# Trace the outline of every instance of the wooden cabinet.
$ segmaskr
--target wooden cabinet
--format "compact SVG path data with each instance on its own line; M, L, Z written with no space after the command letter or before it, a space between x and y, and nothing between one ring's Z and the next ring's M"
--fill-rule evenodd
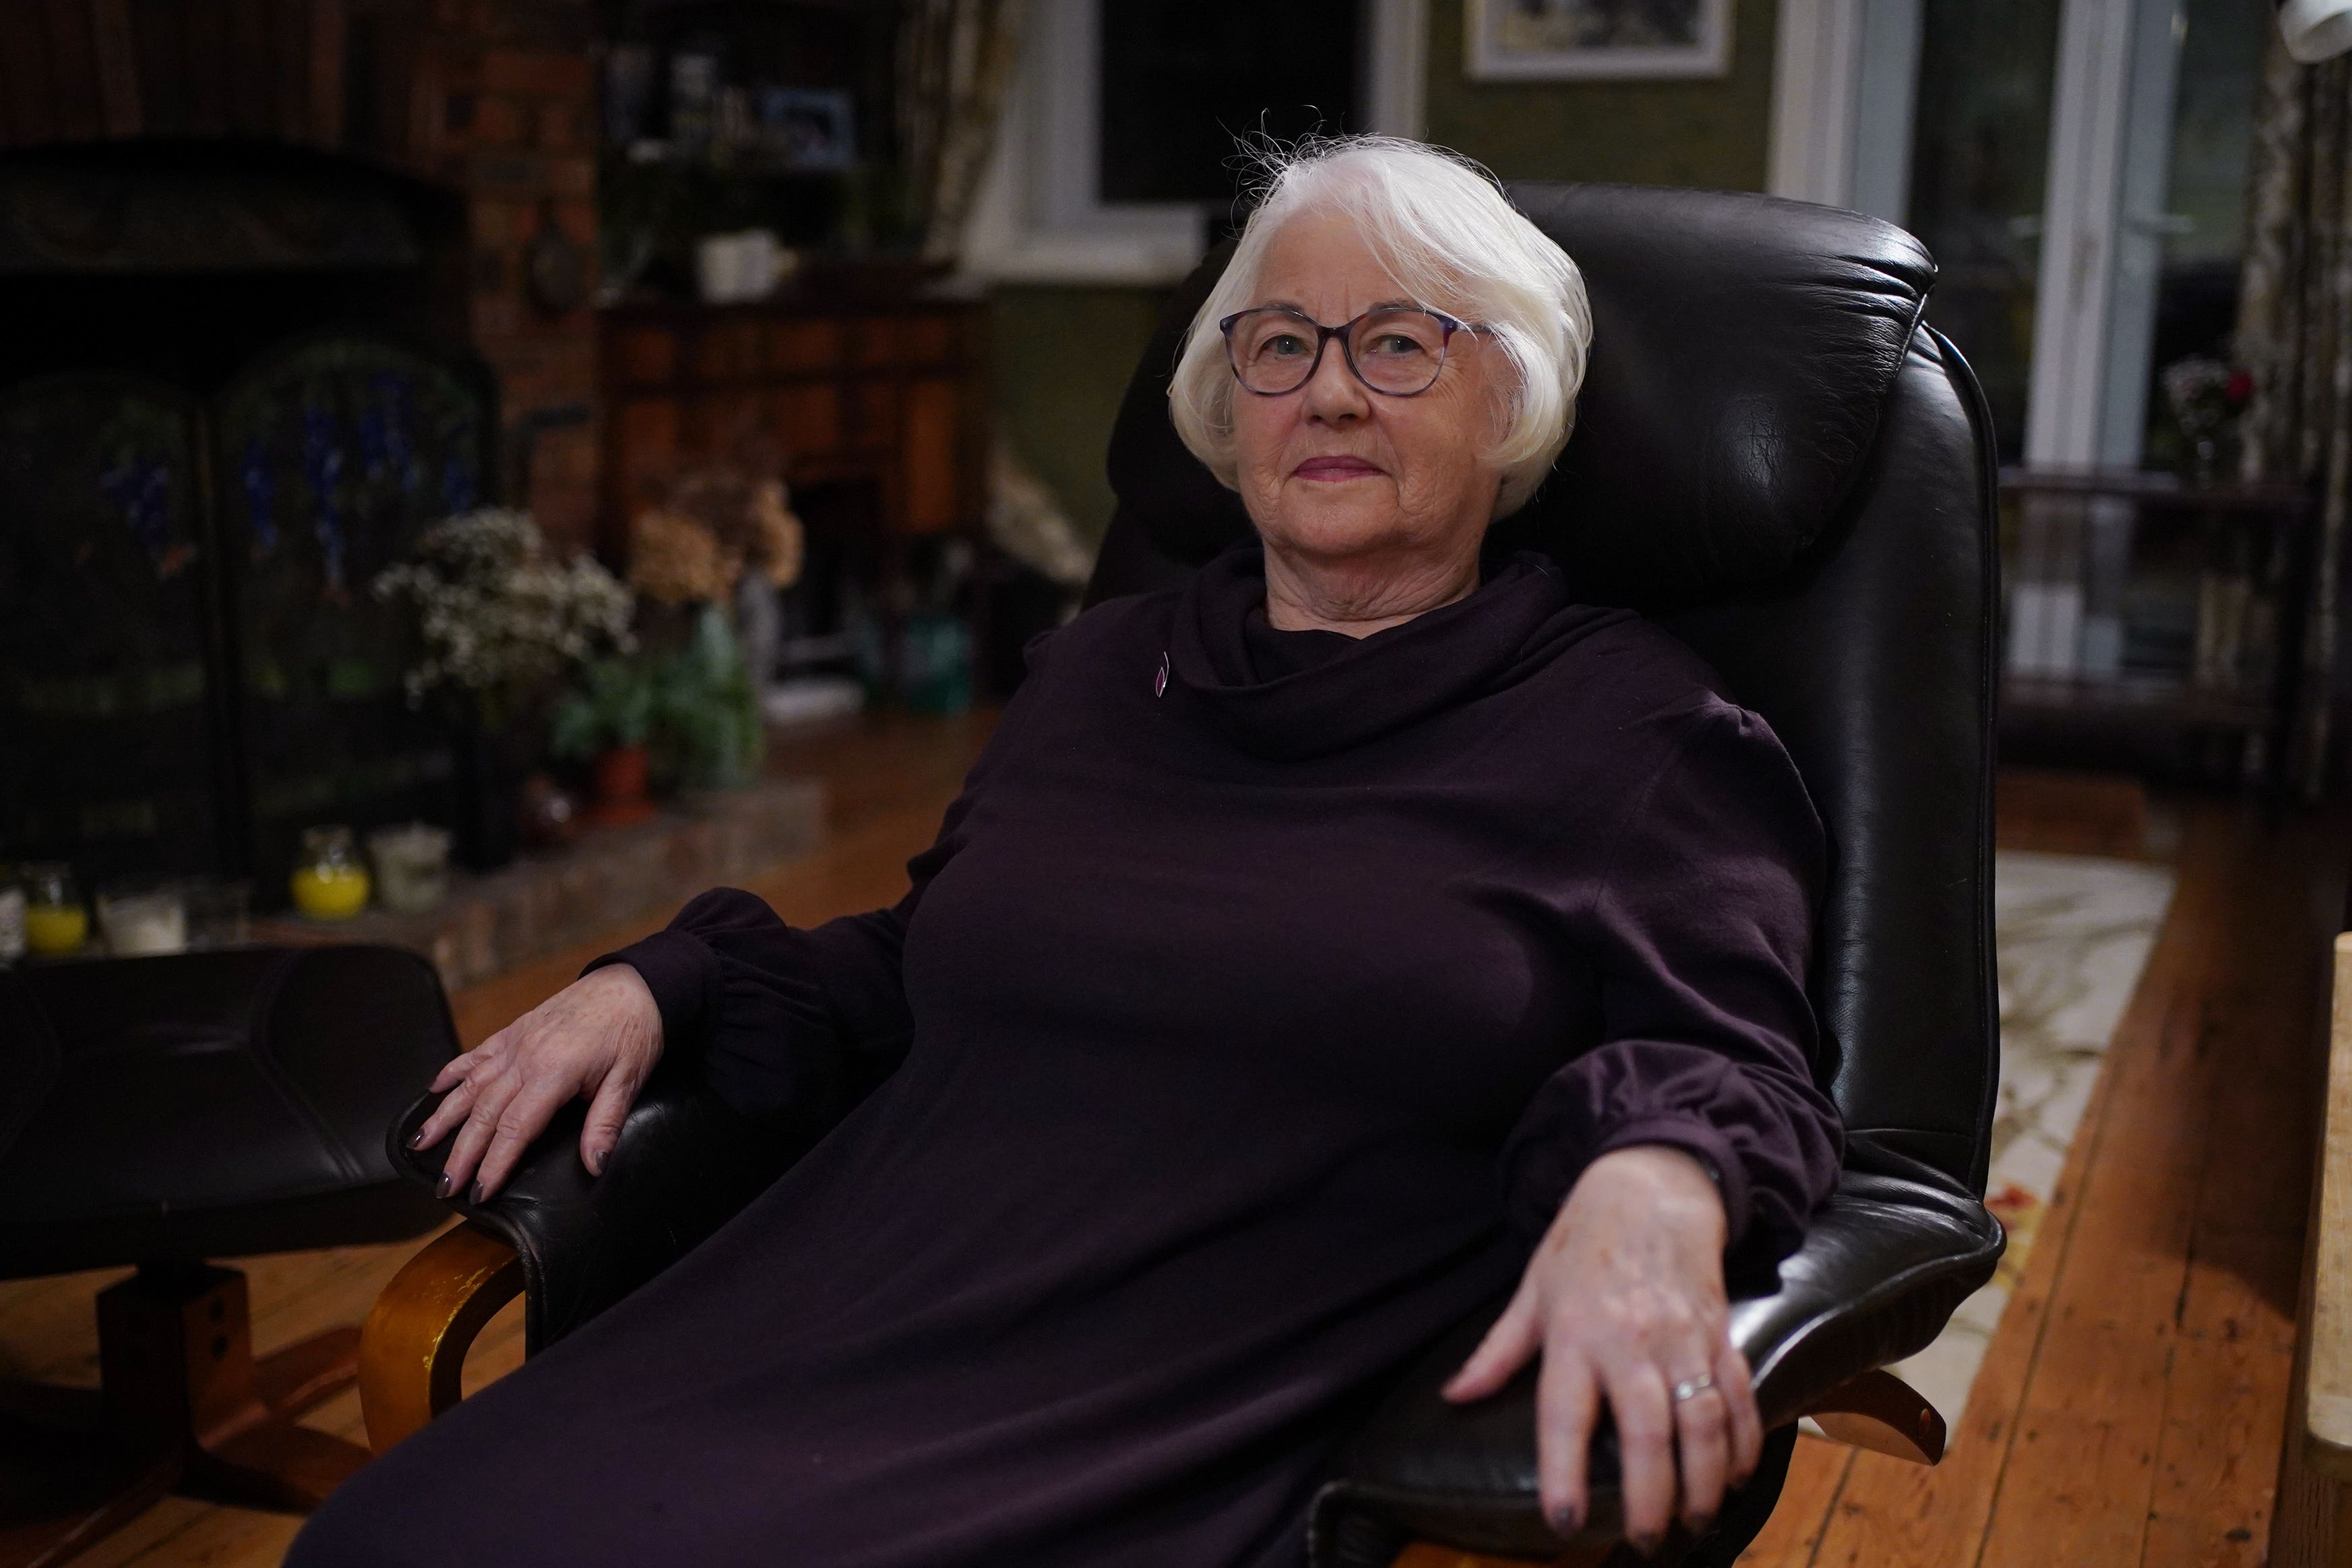
M629 517L658 499L677 472L725 454L745 433L762 433L781 445L794 490L842 483L872 485L880 532L895 539L978 528L984 503L987 445L983 317L977 300L919 297L891 299L799 291L751 306L625 305L603 315L605 443L602 546L609 559L624 559Z

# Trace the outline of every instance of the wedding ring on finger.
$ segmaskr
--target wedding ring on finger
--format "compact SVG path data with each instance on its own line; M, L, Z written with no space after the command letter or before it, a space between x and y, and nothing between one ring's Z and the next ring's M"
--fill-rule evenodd
M1671 1390L1671 1399L1678 1406L1716 1386L1710 1375L1702 1375L1696 1377L1683 1380L1675 1384Z

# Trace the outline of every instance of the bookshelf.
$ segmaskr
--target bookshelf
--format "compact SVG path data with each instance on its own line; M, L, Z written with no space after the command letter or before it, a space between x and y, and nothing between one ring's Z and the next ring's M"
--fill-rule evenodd
M2141 471L2007 469L2000 476L2004 580L2002 726L2003 756L2044 763L2111 766L2123 759L2180 778L2275 787L2294 720L2300 661L2283 653L2300 646L2314 535L2314 507L2301 486L2272 484L2190 485L2172 475Z

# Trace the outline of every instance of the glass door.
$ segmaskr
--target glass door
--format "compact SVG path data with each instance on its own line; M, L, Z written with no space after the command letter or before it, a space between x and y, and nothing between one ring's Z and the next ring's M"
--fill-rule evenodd
M1902 221L1927 243L1943 268L1928 318L1967 353L1989 395L2003 463L2041 465L2169 466L2181 455L2176 423L2159 389L2163 369L2189 356L2226 357L2242 240L2242 205L2256 89L2271 10L2239 0L1894 0L1917 8L1920 42L1912 101L1894 100L1909 126L1859 127L1864 146L1910 133L1909 191Z
M1967 355L1988 396L2002 462L2012 465L2024 458L2059 40L2060 0L1925 0L1921 22L1906 225L1936 256L1940 271L1927 319Z
M2117 311L2147 347L2137 364L2120 363L2115 419L2139 433L2127 460L2194 474L2200 458L2175 417L2162 389L2166 370L2197 359L2229 362L2237 308L2254 117L2271 22L2268 9L2231 0L2181 0L2177 15L2177 72L2163 152L2161 194L2126 211L2126 225L2147 237L2152 277L2147 298ZM2121 393L2133 384L2139 390L2136 400ZM2120 433L2114 448L2126 450Z

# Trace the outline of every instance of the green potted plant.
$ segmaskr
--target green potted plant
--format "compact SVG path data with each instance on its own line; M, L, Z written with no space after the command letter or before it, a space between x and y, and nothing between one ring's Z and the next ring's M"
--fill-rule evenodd
M713 604L704 603L696 613L691 635L684 647L662 659L654 670L650 735L656 769L676 787L690 789L740 788L757 777L765 742L757 694L727 616Z
M647 742L653 727L657 673L652 661L619 655L584 664L575 686L554 711L550 732L550 747L557 757L590 764L593 796L589 819L598 825L625 825L646 820L655 810L647 798L648 760Z

